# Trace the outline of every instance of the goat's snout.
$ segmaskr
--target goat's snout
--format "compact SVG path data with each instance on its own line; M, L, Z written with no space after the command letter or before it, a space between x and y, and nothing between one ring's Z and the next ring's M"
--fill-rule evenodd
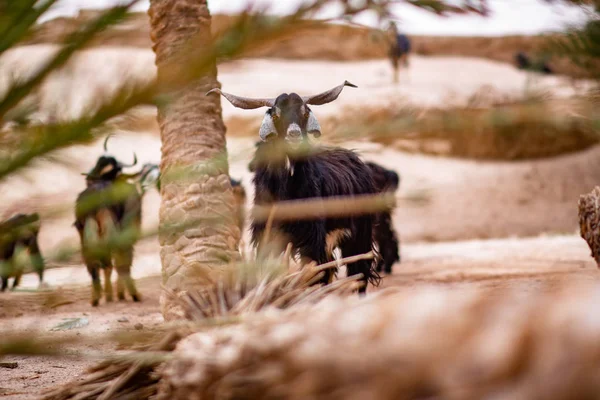
M292 123L288 126L287 133L287 138L294 141L300 140L302 136L302 131L300 127L297 123Z

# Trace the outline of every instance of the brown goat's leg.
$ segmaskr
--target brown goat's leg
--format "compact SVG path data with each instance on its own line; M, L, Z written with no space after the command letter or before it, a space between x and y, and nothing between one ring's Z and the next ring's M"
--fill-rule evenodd
M123 280L120 274L117 274L116 288L117 292L117 296L120 302L121 301L125 300L125 285Z
M102 288L101 285L99 273L99 266L94 266L92 267L88 267L88 270L91 276L92 280L92 297L91 304L95 307L99 305L99 301L101 297Z
M122 280L127 290L135 302L141 301L141 297L137 290L134 282L130 272L133 259L133 249L129 249L127 250L119 251L115 256L115 266L120 279Z
M2 284L1 285L0 292L3 292L7 289L8 285L8 277L3 277L5 276L1 277Z
M104 288L105 298L107 302L112 302L113 300L113 289L112 285L111 278L113 268L111 264L104 266Z
M140 302L141 300L141 296L137 290L133 279L129 273L124 279L125 280L125 284L134 302Z
M22 277L23 272L22 270L18 272L17 273L15 276L12 287L12 291L13 289L14 291L19 284Z

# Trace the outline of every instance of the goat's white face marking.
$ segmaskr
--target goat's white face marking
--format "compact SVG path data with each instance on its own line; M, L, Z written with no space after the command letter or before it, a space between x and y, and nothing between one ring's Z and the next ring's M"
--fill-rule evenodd
M113 170L113 166L112 164L108 164L100 171L100 175L104 175Z

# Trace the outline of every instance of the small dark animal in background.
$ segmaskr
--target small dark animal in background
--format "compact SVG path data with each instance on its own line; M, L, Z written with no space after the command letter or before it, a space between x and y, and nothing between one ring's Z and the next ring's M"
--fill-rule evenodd
M245 224L246 212L245 214L246 193L241 181L230 178L230 182L232 187L235 201L235 206L236 214L235 216L237 224L240 230L240 235L243 235Z
M349 197L376 193L370 170L354 152L345 149L316 146L309 143L308 135L321 136L321 128L309 105L320 105L335 101L345 86L356 87L346 81L341 85L315 96L302 97L294 93L282 94L275 99L255 99L239 97L214 89L208 93L220 93L236 107L246 109L269 107L265 114L259 135L262 142L257 147L255 155L249 167L255 174L253 181L255 186L255 205L268 206L282 201L337 197ZM314 261L320 264L333 260L333 249L340 248L343 257L363 254L373 250L373 237L372 233L374 214L364 214L341 217L326 217L293 221L274 221L269 239L282 238L276 241L275 249L264 243L266 222L252 222L252 242L257 248L259 257L271 252L281 252L288 243L292 243L293 249L304 262ZM372 260L362 260L347 266L348 275L362 274L363 285L358 292L364 293L368 282L378 283L379 278ZM327 270L320 283L328 284L334 276L334 269Z
M120 301L125 299L125 290L127 290L134 301L140 301L141 297L131 276L131 267L133 259L133 248L141 229L142 197L146 187L158 183L157 165L147 164L138 174L128 175L122 173L123 168L135 166L138 158L134 156L134 164L128 165L118 162L113 156L103 155L98 160L93 169L85 175L87 188L77 197L75 210L76 218L75 226L80 236L83 258L92 279L92 305L97 306L101 297L100 269L104 271L105 297L107 302L114 300L111 279L113 264L117 272L117 295ZM112 243L116 233L121 235L122 243ZM106 152L108 136L103 146ZM132 183L131 178L138 178Z
M519 52L515 54L515 63L518 68L524 70L528 70L536 72L540 72L546 74L551 74L554 72L545 60L541 59L534 62L530 58L525 52Z
M20 250L27 250L34 270L39 275L40 287L43 283L44 261L39 248L38 241L38 237L40 226L40 216L36 213L30 214L17 214L6 220L0 223L0 272L1 286L0 291L4 291L8 288L9 278L14 277L12 288L16 288L19 284L24 271L24 265L20 265L14 258Z
M379 257L376 269L378 273L383 271L387 274L391 274L393 264L400 261L399 246L399 238L393 226L392 217L393 209L389 209L376 214L374 226L374 240L377 246L380 257ZM371 170L376 190L379 193L395 193L399 187L400 181L399 175L394 171L385 168L373 162L366 163Z
M388 55L392 64L393 70L393 82L396 83L399 81L399 69L401 64L405 67L409 67L409 56L411 49L411 40L404 34L399 32L396 24L392 22L388 29L389 50Z

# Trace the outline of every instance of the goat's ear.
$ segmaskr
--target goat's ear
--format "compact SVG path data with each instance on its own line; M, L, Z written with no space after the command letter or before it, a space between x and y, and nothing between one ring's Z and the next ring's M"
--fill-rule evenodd
M259 136L262 141L266 141L272 137L273 135L277 136L277 132L271 115L268 111L264 116L259 132Z
M320 125L313 112L311 111L310 110L307 123L307 127L306 129L308 134L312 134L315 138L317 138L321 136L321 129Z

